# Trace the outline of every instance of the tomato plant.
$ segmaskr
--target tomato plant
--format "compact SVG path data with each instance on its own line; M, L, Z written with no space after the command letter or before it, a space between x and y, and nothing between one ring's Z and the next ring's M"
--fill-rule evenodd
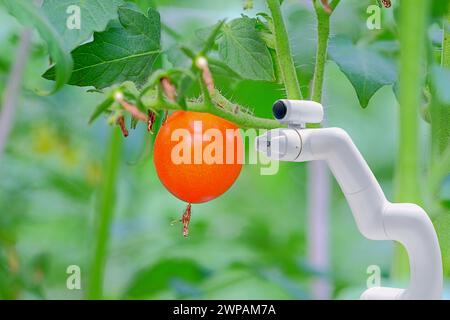
M126 143L114 128L101 169L101 183L98 187L93 259L89 263L91 278L87 291L88 298L102 298L104 271L110 239L119 182L118 173L124 150L139 139L139 125L146 129L157 174L164 185L173 195L189 204L182 219L186 234L192 203L203 203L219 197L237 180L242 166L239 159L230 164L175 164L171 156L178 141L172 141L172 132L184 128L194 139L184 142L187 149L194 153L196 138L192 123L202 121L203 129L218 129L227 140L226 129L270 129L280 127L277 122L267 117L269 113L254 105L248 109L239 98L239 86L249 89L253 85L252 96L245 101L256 101L258 93L255 87L270 84L280 97L321 101L326 93L325 68L337 69L351 85L357 104L364 109L370 109L382 88L391 87L399 103L399 134L394 197L398 200L422 204L432 213L442 244L446 268L449 274L448 216L448 202L442 194L449 169L449 99L448 94L450 55L449 10L447 1L411 0L408 6L395 1L366 0L362 1L317 0L305 1L300 16L290 15L290 6L300 5L277 0L245 1L244 14L219 18L214 24L204 25L188 40L183 39L188 31L169 27L171 17L164 16L164 1L112 0L85 1L79 0L44 0L42 7L34 7L26 0L1 0L4 7L24 25L37 31L45 45L40 49L50 57L51 64L42 74L43 79L35 80L32 89L41 95L55 94L68 85L85 88L101 102L93 110L89 122L104 120L129 139ZM310 167L307 251L318 251L309 263L320 271L329 269L327 246L321 241L328 233L327 216L332 199L328 191L332 186L323 168L315 164ZM365 26L366 8L378 3L383 19L390 20L383 29L366 32L345 24L346 16L355 13L364 17L359 23ZM82 13L82 28L70 30L67 26L67 6L77 5ZM421 121L429 130L430 156L422 151L426 165L421 163L419 131ZM304 16L312 18L317 28L311 31L289 26L292 20L303 20ZM17 82L5 89L7 100L1 114L9 115ZM8 126L3 124L0 129L0 157L3 148ZM426 31L432 28L439 29L443 37L428 37ZM238 155L243 142L238 134L233 149ZM201 153L207 150L209 141L200 140ZM7 241L8 252L15 252L12 243ZM361 111L352 109L348 114L348 118ZM326 102L332 105L335 97L328 97ZM398 253L396 265L403 264ZM329 298L328 291L319 297ZM5 62L1 59L0 66L3 71ZM336 29L332 22L337 14ZM29 33L25 40L31 42Z

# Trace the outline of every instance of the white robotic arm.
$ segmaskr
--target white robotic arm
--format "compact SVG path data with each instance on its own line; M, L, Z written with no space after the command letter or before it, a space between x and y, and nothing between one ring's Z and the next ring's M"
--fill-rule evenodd
M284 161L301 162L317 160L322 160L326 161L342 190L351 209L359 230L366 238L374 240L394 240L400 242L406 249L409 256L410 268L410 286L406 289L400 289L381 287L377 287L366 290L362 295L361 299L441 299L442 291L442 266L441 255L438 240L433 226L428 216L422 208L414 204L400 204L390 203L386 198L378 182L364 159L348 135L344 130L337 128L304 129L306 122L321 122L323 116L322 105L309 101L301 101L281 100L274 104L274 115L281 123L288 124L290 128L271 130L256 139L257 149L273 159Z

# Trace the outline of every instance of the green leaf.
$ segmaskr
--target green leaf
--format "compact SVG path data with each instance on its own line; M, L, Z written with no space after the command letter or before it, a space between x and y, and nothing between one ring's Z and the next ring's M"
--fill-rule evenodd
M209 66L215 78L216 77L222 77L238 80L242 80L241 76L231 69L228 65L221 61L217 59L213 58L209 57L211 58L208 58Z
M132 81L138 86L143 85L151 73L153 65L160 52L160 44L161 26L159 12L149 8L148 16L128 8L119 8L119 21L113 19L105 31L100 33L94 33L94 40L75 49L72 53L75 66L68 84L79 86L93 86L100 89L126 81ZM54 79L54 69L50 68L43 76L48 79Z
M274 71L273 62L268 48L256 28L256 20L247 17L243 17L231 21L230 23L224 24L222 36L218 39L219 49L219 55L229 67L239 74L242 78L255 80L274 81Z
M127 289L125 294L127 298L148 298L166 289L173 284L174 281L181 281L189 283L197 283L199 282L208 276L208 272L200 266L194 261L189 259L166 259L168 260L163 260L154 265L137 272Z
M331 59L336 62L340 69L347 77L352 84L356 91L357 96L362 107L366 108L372 96L382 87L386 85L390 85L395 83L397 78L397 73L395 64L389 59L381 55L372 48L368 47L356 46L352 44L350 40L342 38L336 38L330 46L329 54Z
M114 100L112 96L110 96L97 106L90 118L89 120L89 124L93 123L96 119L114 103Z
M71 50L89 39L94 31L99 32L104 30L110 20L117 18L117 7L124 2L121 0L91 0L87 1L83 0L45 0L43 4L42 9L48 19L64 40L67 49ZM80 17L79 15L80 28L69 28L71 21L77 21L72 19L77 12L70 9L79 8Z
M195 33L196 39L193 40L197 42L198 39L201 44L204 44L207 40L211 33L211 30L214 30L219 23L220 21L212 25L205 26L195 30Z
M1 0L11 14L17 18L24 25L32 27L38 31L40 35L47 43L49 53L52 59L58 66L54 72L54 78L56 82L52 91L50 92L39 92L42 94L50 94L55 92L69 81L72 70L73 62L68 50L67 51L62 39L46 17L41 8L34 6L31 2L23 0Z
M149 8L155 8L157 4L156 1L157 0L126 0L128 1L128 5L133 4L142 11L145 12L147 12Z
M220 20L220 21L215 24L215 25L209 33L205 40L203 47L203 48L200 53L201 55L205 55L206 54L214 47L216 40L216 39L220 33L222 28L225 21L226 20Z
M432 130L433 152L436 154L442 154L449 145L450 143L450 93L449 89L450 79L450 69L445 69L439 66L432 66L430 74L430 82L432 93L432 101L430 109L431 116Z

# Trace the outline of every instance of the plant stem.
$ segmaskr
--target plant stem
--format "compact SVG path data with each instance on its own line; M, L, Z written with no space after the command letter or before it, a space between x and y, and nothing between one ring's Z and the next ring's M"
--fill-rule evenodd
M296 70L292 56L288 36L281 11L279 0L267 0L267 4L272 16L275 34L276 46L276 50L281 71L288 99L294 99L301 100L302 96L297 75Z
M15 61L12 68L5 91L2 106L0 110L0 156L2 155L13 123L15 107L16 102L20 91L20 87L28 58L32 32L32 29L24 29L20 37L20 41Z
M224 97L217 91L211 97L213 104L212 108L209 103L188 101L186 105L186 110L190 111L210 113L225 119L236 124L237 125L242 128L269 129L279 128L281 126L278 121L272 119L268 119L256 117L248 113L241 111L239 106L231 102ZM168 101L162 101L158 99L147 99L143 96L143 103L146 108L149 108L155 111L170 110L184 110L179 104Z
M432 93L433 97L430 107L431 127L431 149L432 151L430 164L428 168L428 185L426 189L427 205L434 218L441 213L445 209L441 206L440 197L440 192L443 180L450 171L450 148L448 132L444 129L445 125L445 121L448 117L449 107L436 96L437 93L434 89ZM449 11L443 18L443 28L442 47L441 64L442 68L450 68L450 6Z
M429 186L430 192L433 196L437 194L440 188L440 184L443 177L445 177L450 170L450 145L448 145L443 149L439 144L441 143L436 143L438 145L432 147L433 153L432 165L429 169ZM449 5L448 12L443 19L443 28L442 51L442 55L441 64L443 68L450 68L450 33L447 28L450 28L450 7ZM440 140L437 136L432 142L432 145L436 141L435 140L439 141ZM433 125L432 130L433 132L434 127ZM437 129L436 131L442 131Z
M449 32L450 24L450 7L449 5L449 10L447 14L444 18L443 25L443 31L442 52L442 66L445 68L450 68L450 30Z
M317 46L315 67L312 88L311 99L317 102L321 102L322 98L323 91L324 75L327 56L328 48L328 44L330 32L330 20L331 14L327 12L317 0L314 0L314 5L316 14L317 22ZM332 12L334 11L340 2L340 0L334 0L330 5Z
M418 113L421 103L421 90L423 82L423 77L422 62L425 56L425 41L424 41L426 26L427 0L410 0L408 4L402 3L400 7L401 12L400 31L401 54L400 69L400 121L399 152L397 166L396 200L403 202L407 201L420 202L419 165L419 152Z
M104 273L107 256L108 244L110 236L110 230L115 204L116 194L116 184L120 161L122 146L122 137L119 129L114 128L110 138L106 156L106 161L103 174L102 182L98 196L98 207L96 217L96 225L94 251L90 268L89 281L87 291L87 299L103 299L103 283Z
M330 15L323 9L321 5L314 1L315 10L317 19L317 32L318 36L317 43L316 60L313 81L311 99L317 102L321 102L322 98L323 87L325 66L327 55L328 42L330 30Z
M400 93L399 100L400 106L399 117L399 146L396 173L395 201L400 202L409 202L421 204L422 200L420 192L419 169L419 127L418 114L421 103L421 90L423 82L423 74L422 63L425 57L425 47L426 23L429 0L410 0L407 4L404 0L400 5L400 16L399 35L401 47L400 60ZM397 245L393 271L394 277L403 277L408 269L408 260L403 248Z
M428 187L427 189L429 197L437 200L438 194L441 186L442 180L450 170L450 145L442 142L445 141L440 135L446 135L445 130L441 130L441 124L432 121L431 134L431 141L432 148L431 164L428 171ZM443 28L442 47L441 66L444 68L450 68L450 33L447 28L450 28L450 6L449 11L443 18ZM445 106L441 106L441 102L436 99L432 103L430 112L432 116L435 112L436 114L433 118L437 119L439 118L446 119ZM430 206L434 201L430 201Z

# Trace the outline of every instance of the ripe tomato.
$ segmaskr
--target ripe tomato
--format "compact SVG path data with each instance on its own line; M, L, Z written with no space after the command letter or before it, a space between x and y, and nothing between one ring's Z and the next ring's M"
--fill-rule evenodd
M242 138L237 126L226 120L211 114L187 111L176 111L168 118L157 134L154 147L154 164L159 178L165 187L175 196L188 203L201 203L209 201L221 195L229 189L238 177L242 167L243 151Z

